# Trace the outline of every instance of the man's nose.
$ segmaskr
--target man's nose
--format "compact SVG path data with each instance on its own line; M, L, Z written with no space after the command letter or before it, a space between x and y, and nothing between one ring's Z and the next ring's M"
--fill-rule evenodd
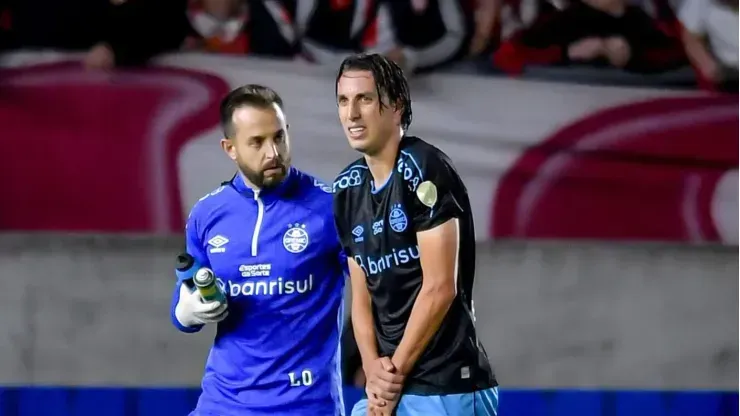
M360 118L360 114L359 105L356 103L352 103L349 107L349 113L348 115L350 120L355 120L359 118Z
M270 142L266 144L265 155L267 159L274 159L278 157L279 153L276 142Z

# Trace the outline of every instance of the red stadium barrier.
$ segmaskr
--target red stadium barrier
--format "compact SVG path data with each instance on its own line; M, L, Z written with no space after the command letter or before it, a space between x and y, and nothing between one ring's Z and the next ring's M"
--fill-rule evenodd
M738 98L718 95L677 96L677 92L555 84L433 73L428 82L436 88L415 90L415 119L411 130L449 153L469 188L479 238L572 238L737 243ZM333 97L333 79L320 70L289 62L259 61L196 55L173 56L163 60L165 65L110 73L87 72L74 62L19 66L0 72L0 119L2 143L0 230L43 231L179 233L189 206L228 177L231 166L218 147L218 101L231 87L250 82L273 84L283 96L291 123L294 157L298 166L329 180L356 155L348 148L339 129Z

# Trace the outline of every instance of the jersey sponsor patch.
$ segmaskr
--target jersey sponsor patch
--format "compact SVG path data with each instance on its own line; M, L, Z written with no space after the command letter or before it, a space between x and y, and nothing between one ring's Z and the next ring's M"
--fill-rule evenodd
M404 157L399 158L397 164L397 172L402 175L403 179L408 185L411 192L415 192L422 180L423 176L422 172L413 156L408 152L401 150L401 153Z
M331 187L324 183L318 180L314 179L314 186L317 187L326 193L332 194L331 193L333 192L332 187Z
M429 181L423 181L418 187L416 191L416 195L420 202L424 205L430 208L433 208L437 201L438 195L436 186L433 182Z
M257 264L245 265L247 264L240 265L238 269L242 277L270 277L271 275L272 264L268 263L263 263L261 264Z
M384 225L384 221L385 220L381 219L380 220L373 222L372 227L373 235L375 235L379 234L383 231Z
M362 174L360 170L364 168L360 166L355 166L339 176L335 181L333 185L333 191L335 192L338 190L345 189L358 186L362 184Z
M363 270L367 276L373 276L382 273L387 270L391 270L418 261L420 258L419 245L415 245L399 249L393 248L390 253L383 253L376 257L370 256L355 255L354 259Z
M217 279L217 283L221 290L231 298L235 298L241 296L276 296L302 294L313 291L314 285L314 278L312 273L307 278L290 280L282 277L275 279L251 279L244 281L233 282L230 280Z

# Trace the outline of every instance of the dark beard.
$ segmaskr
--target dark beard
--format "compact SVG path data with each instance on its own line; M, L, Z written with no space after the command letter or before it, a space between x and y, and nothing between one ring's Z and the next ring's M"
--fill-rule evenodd
M274 177L270 178L269 182L265 183L265 176L263 171L255 171L247 167L243 166L239 166L239 169L246 179L253 185L260 189L268 189L273 188L280 184L285 177L287 173L287 168L282 163L277 167L279 167L281 171L281 175L278 177Z

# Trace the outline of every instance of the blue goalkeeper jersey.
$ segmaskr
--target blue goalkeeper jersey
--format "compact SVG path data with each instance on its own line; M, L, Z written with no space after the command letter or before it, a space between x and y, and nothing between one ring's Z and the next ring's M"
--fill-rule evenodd
M229 316L217 325L217 333L206 362L201 394L195 414L224 416L241 415L300 416L343 415L340 372L339 341L343 318L342 305L346 263L333 221L331 187L296 169L291 167L286 178L275 188L258 192L251 190L239 175L199 200L192 209L186 228L186 250L202 265L213 269L228 300ZM183 327L174 316L174 308L179 298L179 282L175 288L171 311L172 323L183 332L198 332L202 327Z

